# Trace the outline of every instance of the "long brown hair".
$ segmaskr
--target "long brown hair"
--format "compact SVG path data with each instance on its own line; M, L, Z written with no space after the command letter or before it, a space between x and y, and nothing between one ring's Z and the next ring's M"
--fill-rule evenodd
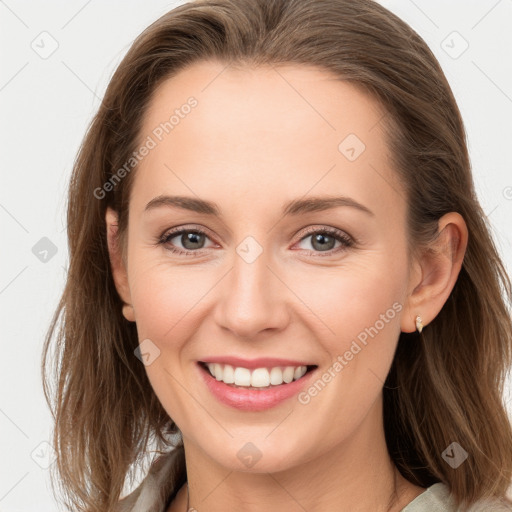
M114 510L129 470L138 462L152 440L163 450L172 446L166 434L179 431L154 394L143 365L133 354L138 342L136 327L121 316L122 303L114 285L107 246L105 210L108 205L118 211L120 236L126 231L129 196L136 167L99 199L98 194L128 160L137 146L142 120L155 87L190 64L210 59L233 65L296 64L320 67L369 92L387 112L381 121L397 174L407 193L409 246L411 254L425 249L436 235L438 219L447 212L458 211L467 223L469 238L462 268L451 294L437 317L419 334L401 334L392 367L384 387L384 426L389 452L399 470L409 481L424 487L440 481L448 485L459 504L471 504L482 498L504 497L512 477L512 429L503 400L503 386L512 362L512 324L507 302L512 299L511 284L491 236L491 228L478 201L473 184L463 122L451 89L437 60L421 37L402 20L372 0L205 0L182 5L159 18L137 38L113 76L77 156L70 182L67 227L70 261L65 289L45 340L42 365L45 395L55 417L53 445L58 455L56 467L67 505L72 509L90 512ZM441 454L454 441L468 453L468 459L454 471ZM185 478L181 452L181 481Z

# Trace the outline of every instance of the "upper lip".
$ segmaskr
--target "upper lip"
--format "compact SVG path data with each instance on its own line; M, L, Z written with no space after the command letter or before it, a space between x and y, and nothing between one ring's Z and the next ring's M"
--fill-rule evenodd
M251 359L247 359L231 356L212 356L199 361L205 363L211 363L228 364L235 367L241 367L249 369L276 367L282 367L291 366L295 367L302 366L313 366L312 363L305 362L296 360L266 357Z

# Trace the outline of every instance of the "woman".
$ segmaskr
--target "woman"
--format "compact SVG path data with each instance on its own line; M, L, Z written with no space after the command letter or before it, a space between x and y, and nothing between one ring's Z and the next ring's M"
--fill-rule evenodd
M57 470L69 508L86 511L215 511L223 510L394 511L512 510L506 494L512 478L512 430L502 398L504 378L511 365L512 326L506 302L512 290L474 189L461 116L442 70L424 41L405 23L372 0L219 0L189 2L162 16L139 36L114 74L76 162L69 190L68 231L71 260L66 288L45 343L45 362L55 333L59 377L55 395ZM120 500L124 483L153 442L159 455L144 480L130 495Z

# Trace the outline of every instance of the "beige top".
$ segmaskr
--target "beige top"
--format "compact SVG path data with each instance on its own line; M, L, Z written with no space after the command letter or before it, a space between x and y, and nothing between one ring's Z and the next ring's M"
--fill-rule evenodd
M158 458L150 468L147 476L133 492L118 502L117 512L166 512L179 489L176 484L176 476L173 471L174 461L177 451L173 451ZM512 512L512 506L507 504L503 501L482 501L464 511L455 507L447 486L442 483L436 483L428 488L405 507L401 512Z

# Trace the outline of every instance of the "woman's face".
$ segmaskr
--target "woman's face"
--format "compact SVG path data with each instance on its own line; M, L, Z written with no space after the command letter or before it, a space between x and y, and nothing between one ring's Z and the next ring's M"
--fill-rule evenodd
M289 468L363 436L369 445L381 439L381 393L401 330L412 330L403 313L411 287L406 246L406 201L389 162L380 122L384 111L365 93L321 70L296 66L235 69L213 62L196 64L163 83L154 95L141 132L140 144L146 146L135 174L130 202L126 259L127 287L123 299L134 307L127 317L136 322L146 370L158 399L182 431L187 446L229 469L269 473ZM240 388L213 378L201 363L216 361L226 381L236 378ZM302 370L276 370L288 366L313 368L295 382L267 387L270 379L300 377Z

